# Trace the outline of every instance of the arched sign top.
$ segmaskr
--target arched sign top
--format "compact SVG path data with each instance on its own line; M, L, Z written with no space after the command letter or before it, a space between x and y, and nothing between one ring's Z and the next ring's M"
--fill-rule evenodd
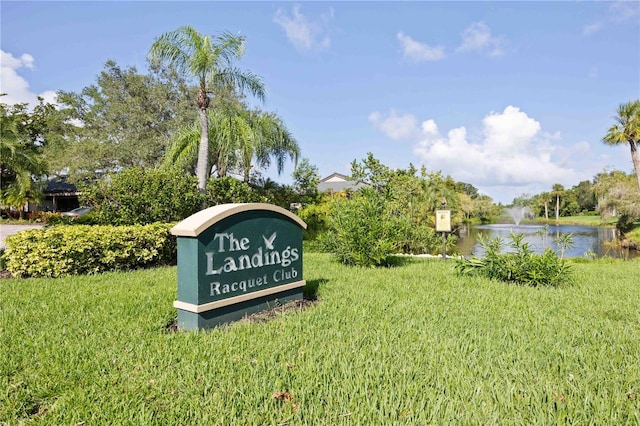
M265 203L235 203L231 204L222 204L207 208L194 214L180 222L171 229L171 233L177 236L192 237L196 237L216 223L229 217L242 212L259 210L266 211L271 211L283 215L304 229L307 229L307 224L294 214L287 210L277 206Z

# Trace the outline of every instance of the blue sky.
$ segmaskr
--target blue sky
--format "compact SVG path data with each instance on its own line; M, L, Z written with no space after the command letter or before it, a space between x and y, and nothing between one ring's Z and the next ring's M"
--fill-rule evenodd
M409 162L471 184L498 202L508 203L516 196L549 190L555 182L570 187L609 167L630 172L632 167L628 146L610 147L601 143L619 104L640 98L640 2L221 2L34 2L0 1L2 68L0 91L5 103L33 102L38 94L52 101L55 90L76 91L94 83L107 59L145 72L147 51L157 36L187 24L208 35L227 31L247 37L246 54L238 65L263 77L269 94L262 108L280 115L300 144L302 152L326 176L334 172L349 174L351 161L363 159L369 151L391 168L408 168ZM279 178L273 170L267 174L281 183L291 183L292 165Z

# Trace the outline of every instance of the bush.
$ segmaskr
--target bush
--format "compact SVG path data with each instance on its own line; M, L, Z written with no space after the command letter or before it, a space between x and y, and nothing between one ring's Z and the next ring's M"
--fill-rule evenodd
M307 224L307 228L303 231L303 239L308 240L315 240L318 236L327 231L329 225L330 210L330 206L329 202L324 202L320 204L311 204L303 206L296 214Z
M88 274L116 270L128 270L165 264L175 263L176 255L176 238L169 233L171 225L158 223L142 226L90 226L86 225L58 226L41 230L27 230L7 237L5 254L6 268L17 277L58 277L67 275Z
M403 216L398 218L395 225L397 230L398 247L400 252L406 254L430 254L434 255L442 253L442 235L436 232L434 228L425 223L417 224L409 218ZM446 237L446 243L447 253L454 253L456 249L457 236L449 232Z
M168 223L182 220L201 209L203 199L197 188L197 179L175 169L145 169L141 167L132 167L106 176L83 187L81 204L95 207L92 223L97 223L105 225L123 225L146 224L158 222Z
M455 267L458 275L477 275L510 283L529 286L557 286L571 282L571 267L551 249L545 249L542 255L535 254L531 249L528 243L523 243L523 234L511 234L511 241L510 246L516 252L501 254L503 243L502 239L496 238L489 241L480 241L487 254L482 258L474 256L468 259L463 258L457 259Z
M212 178L207 181L206 188L206 200L205 202L207 206L214 206L219 204L232 203L243 203L266 202L266 198L259 195L256 190L246 183L232 177Z
M366 188L361 190L350 199L336 199L330 219L330 230L322 236L325 247L331 252L344 264L362 266L377 266L387 263L388 259L397 249L396 238L393 221L389 220L385 207L386 205L383 195L375 191Z

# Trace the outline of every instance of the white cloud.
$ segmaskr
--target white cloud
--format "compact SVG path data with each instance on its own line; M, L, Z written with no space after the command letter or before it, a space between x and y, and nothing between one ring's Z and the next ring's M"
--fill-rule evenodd
M423 137L414 147L414 153L420 160L434 168L444 169L456 179L484 186L523 186L539 184L549 186L557 182L573 182L577 173L569 167L560 165L552 158L558 149L541 132L541 124L514 106L509 106L501 113L493 112L483 119L482 140L474 143L469 141L465 127L454 128L444 137L438 133L433 120L426 121L423 126Z
M640 2L636 1L616 1L611 4L610 9L610 17L612 20L617 22L630 20L640 17Z
M369 120L374 126L376 128L381 131L390 138L394 140L410 140L416 138L420 133L417 123L416 117L410 114L402 115L401 116L392 110L388 117L383 117L383 115L377 111L370 114L369 116Z
M596 23L588 25L587 25L583 27L583 35L587 36L595 33L599 31L603 28L603 24L601 23Z
M541 128L540 123L535 120L530 118L516 107L509 106L501 113L491 112L488 116L483 119L483 132L485 136L485 148L495 153L504 153L508 155L514 152L521 152L527 148L527 144L539 133Z
M407 114L401 116L392 111L386 118L378 112L370 114L370 120L374 126L393 139L414 137L413 154L430 170L441 170L459 181L470 182L497 201L508 202L525 192L537 193L548 189L556 182L569 187L584 177L582 173L578 173L569 163L575 159L575 151L583 158L591 156L589 143L581 142L570 148L564 148L559 144L560 134L543 132L540 123L515 106L508 106L501 112L491 112L482 121L481 129L476 140L472 140L464 126L451 129L446 135L442 135L434 119L425 120L419 126L414 116Z
M502 56L505 52L503 38L492 36L490 28L483 22L479 21L472 24L461 33L462 39L462 44L455 50L459 52L473 52L484 53L491 57Z
M321 15L319 19L315 21L309 20L300 10L300 5L296 4L293 6L290 16L284 9L278 9L272 20L283 28L289 41L300 51L305 51L320 50L328 48L331 44L331 40L329 34L329 26L334 17L333 9L330 9L328 13Z
M619 1L610 2L609 9L606 17L605 22L598 22L584 26L582 33L585 36L589 36L599 31L603 30L606 26L620 24L629 21L636 23L640 16L640 2L636 1L623 0Z
M416 62L433 61L437 61L444 58L444 47L440 46L432 47L425 43L421 43L412 39L411 37L400 32L396 36L401 43L404 56Z
M29 81L18 72L23 68L34 69L34 58L29 54L25 53L17 58L10 53L0 50L0 93L5 93L5 96L0 97L0 102L10 105L21 103L30 103L32 106L38 103L38 96L44 97L45 102L55 103L56 95L54 91L46 91L40 94L33 93L30 88Z

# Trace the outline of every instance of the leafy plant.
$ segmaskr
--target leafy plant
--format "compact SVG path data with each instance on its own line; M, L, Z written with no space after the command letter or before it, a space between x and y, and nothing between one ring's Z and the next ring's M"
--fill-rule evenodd
M535 287L540 286L558 286L571 282L571 270L569 265L551 249L545 249L542 255L535 254L528 243L524 241L524 235L511 233L509 245L514 252L502 253L503 243L502 239L498 237L490 240L480 240L481 246L486 252L484 257L461 258L456 260L455 269L459 275L478 275L493 279L515 284Z
M307 228L303 231L303 238L306 240L313 240L323 233L327 231L330 215L330 201L305 205L296 214L307 224Z
M116 270L127 270L172 263L176 260L176 239L169 232L171 225L157 223L143 226L91 226L87 225L57 226L40 230L32 229L8 236L5 241L7 246L4 256L7 270L19 277L58 277L70 275L87 274Z
M561 250L560 258L563 258L567 248L572 248L574 245L574 237L573 233L566 233L560 235L553 240L555 244L559 246Z
M542 248L545 249L546 247L546 238L548 234L549 225L545 224L542 228L536 231L535 234L541 237L542 243Z
M394 222L387 217L384 196L378 192L369 188L365 188L349 199L336 199L332 214L330 218L330 229L323 237L324 244L341 262L348 265L367 266L378 266L386 263L388 258L397 248L395 235Z
M195 177L191 177L176 169L145 169L141 167L131 167L116 173L110 174L99 180L83 186L82 191L81 204L96 207L94 221L104 225L122 225L145 224L157 222L173 222L181 220L200 210L202 203L202 196L197 190Z
M218 178L209 178L206 187L206 206L214 206L219 204L230 203L266 202L265 198L263 197L254 189L248 184L232 177L222 177Z

